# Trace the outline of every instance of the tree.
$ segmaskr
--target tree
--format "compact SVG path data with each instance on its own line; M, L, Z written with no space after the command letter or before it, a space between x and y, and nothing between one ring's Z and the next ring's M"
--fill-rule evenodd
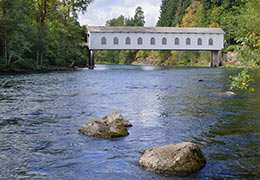
M191 0L162 0L162 3L160 9L160 14L159 19L157 23L157 26L166 27L174 27L179 25L182 23L182 19L185 14L186 10L190 4Z
M84 13L87 7L93 0L17 0L13 1L7 0L0 0L0 68L12 68L12 66L26 68L26 66L30 68L47 65L60 65L67 66L84 62L81 60L86 59L86 55L83 49L80 45L84 42L86 34L84 28L80 26L77 17L78 12Z
M162 0L162 3L160 7L160 14L159 19L157 23L157 26L161 26L159 27L165 26L169 26L170 22L169 24L168 20L169 22L168 18L169 19L167 12L168 12L168 8L170 3L170 0Z
M202 7L199 1L193 0L192 0L190 6L186 9L186 13L183 17L182 22L182 27L201 27L202 25L201 21Z
M121 14L118 18L114 18L109 20L107 20L105 25L108 26L124 26L125 24L125 17L122 15Z
M3 46L3 57L5 61L5 65L8 67L10 66L12 62L16 62L19 61L24 60L24 54L28 51L30 51L31 44L29 40L29 34L26 32L30 32L32 29L29 18L29 5L28 1L24 0L20 0L14 1L3 0L1 3L1 27L2 25L1 32L1 39Z
M72 15L77 18L78 17L78 13L80 13L80 12L84 14L86 12L88 5L92 3L95 0L62 0L63 6L63 7L67 9L67 16L70 17L68 16Z
M144 26L145 22L144 11L143 13L142 7L138 6L135 11L135 14L133 19L134 23L134 26Z
M260 64L260 30L259 26L260 22L260 11L259 13L260 5L260 0L248 0L245 6L241 10L242 13L238 16L238 26L237 30L236 37L237 42L241 43L242 46L239 51L240 59L242 63L247 67L236 76L231 76L230 78L232 82L231 85L231 89L248 89L253 81L255 73L259 70ZM251 87L250 90L254 90Z

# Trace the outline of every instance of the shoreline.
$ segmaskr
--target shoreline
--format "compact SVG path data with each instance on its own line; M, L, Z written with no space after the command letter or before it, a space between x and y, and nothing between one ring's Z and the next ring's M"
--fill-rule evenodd
M65 71L74 71L80 68L88 68L88 66L80 67L76 66L72 67L56 66L51 66L47 67L44 67L40 69L32 70L21 69L17 68L11 69L5 69L1 70L0 68L0 75L7 74L16 74L35 73L43 73ZM142 66L161 66L165 67L169 66L176 67L189 67L206 68L210 68L209 66L201 65L185 65L181 64L173 65L166 65L162 64L160 65L142 64L135 63L129 64L123 64L105 63L100 62L95 64L108 65L123 65ZM230 65L226 66L221 66L216 68L238 68L236 69L245 68L242 66L235 66Z
M75 66L73 67L57 66L47 66L49 67L44 67L39 69L31 70L22 69L18 68L10 69L3 69L1 70L0 68L0 75L3 74L15 74L32 73L45 73L59 71L71 71L75 70L80 67Z

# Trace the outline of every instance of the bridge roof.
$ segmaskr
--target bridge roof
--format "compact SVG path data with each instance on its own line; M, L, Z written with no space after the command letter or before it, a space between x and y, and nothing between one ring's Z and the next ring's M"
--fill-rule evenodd
M88 26L87 30L91 33L91 32L96 33L180 33L199 34L224 34L224 31L220 28L205 28L185 27L142 27L124 26Z

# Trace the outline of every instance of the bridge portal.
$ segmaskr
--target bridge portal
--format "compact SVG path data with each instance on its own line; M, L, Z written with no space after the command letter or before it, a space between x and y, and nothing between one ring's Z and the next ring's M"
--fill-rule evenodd
M217 67L220 62L220 53L224 46L224 31L219 28L188 28L166 27L124 27L114 26L116 27L108 26L88 26L88 40L87 45L89 53L89 68L92 69L94 68L94 50L192 50L207 51L211 51L211 60L210 67Z

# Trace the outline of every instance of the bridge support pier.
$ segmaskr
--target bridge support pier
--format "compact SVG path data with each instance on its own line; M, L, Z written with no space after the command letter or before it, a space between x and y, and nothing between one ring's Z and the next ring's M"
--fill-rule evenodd
M210 63L210 67L219 67L219 66L221 63L221 51L216 50L212 50L211 53Z
M87 51L89 61L88 64L88 68L90 69L94 69L95 64L94 61L94 51L89 49L88 47L87 49L88 53Z

